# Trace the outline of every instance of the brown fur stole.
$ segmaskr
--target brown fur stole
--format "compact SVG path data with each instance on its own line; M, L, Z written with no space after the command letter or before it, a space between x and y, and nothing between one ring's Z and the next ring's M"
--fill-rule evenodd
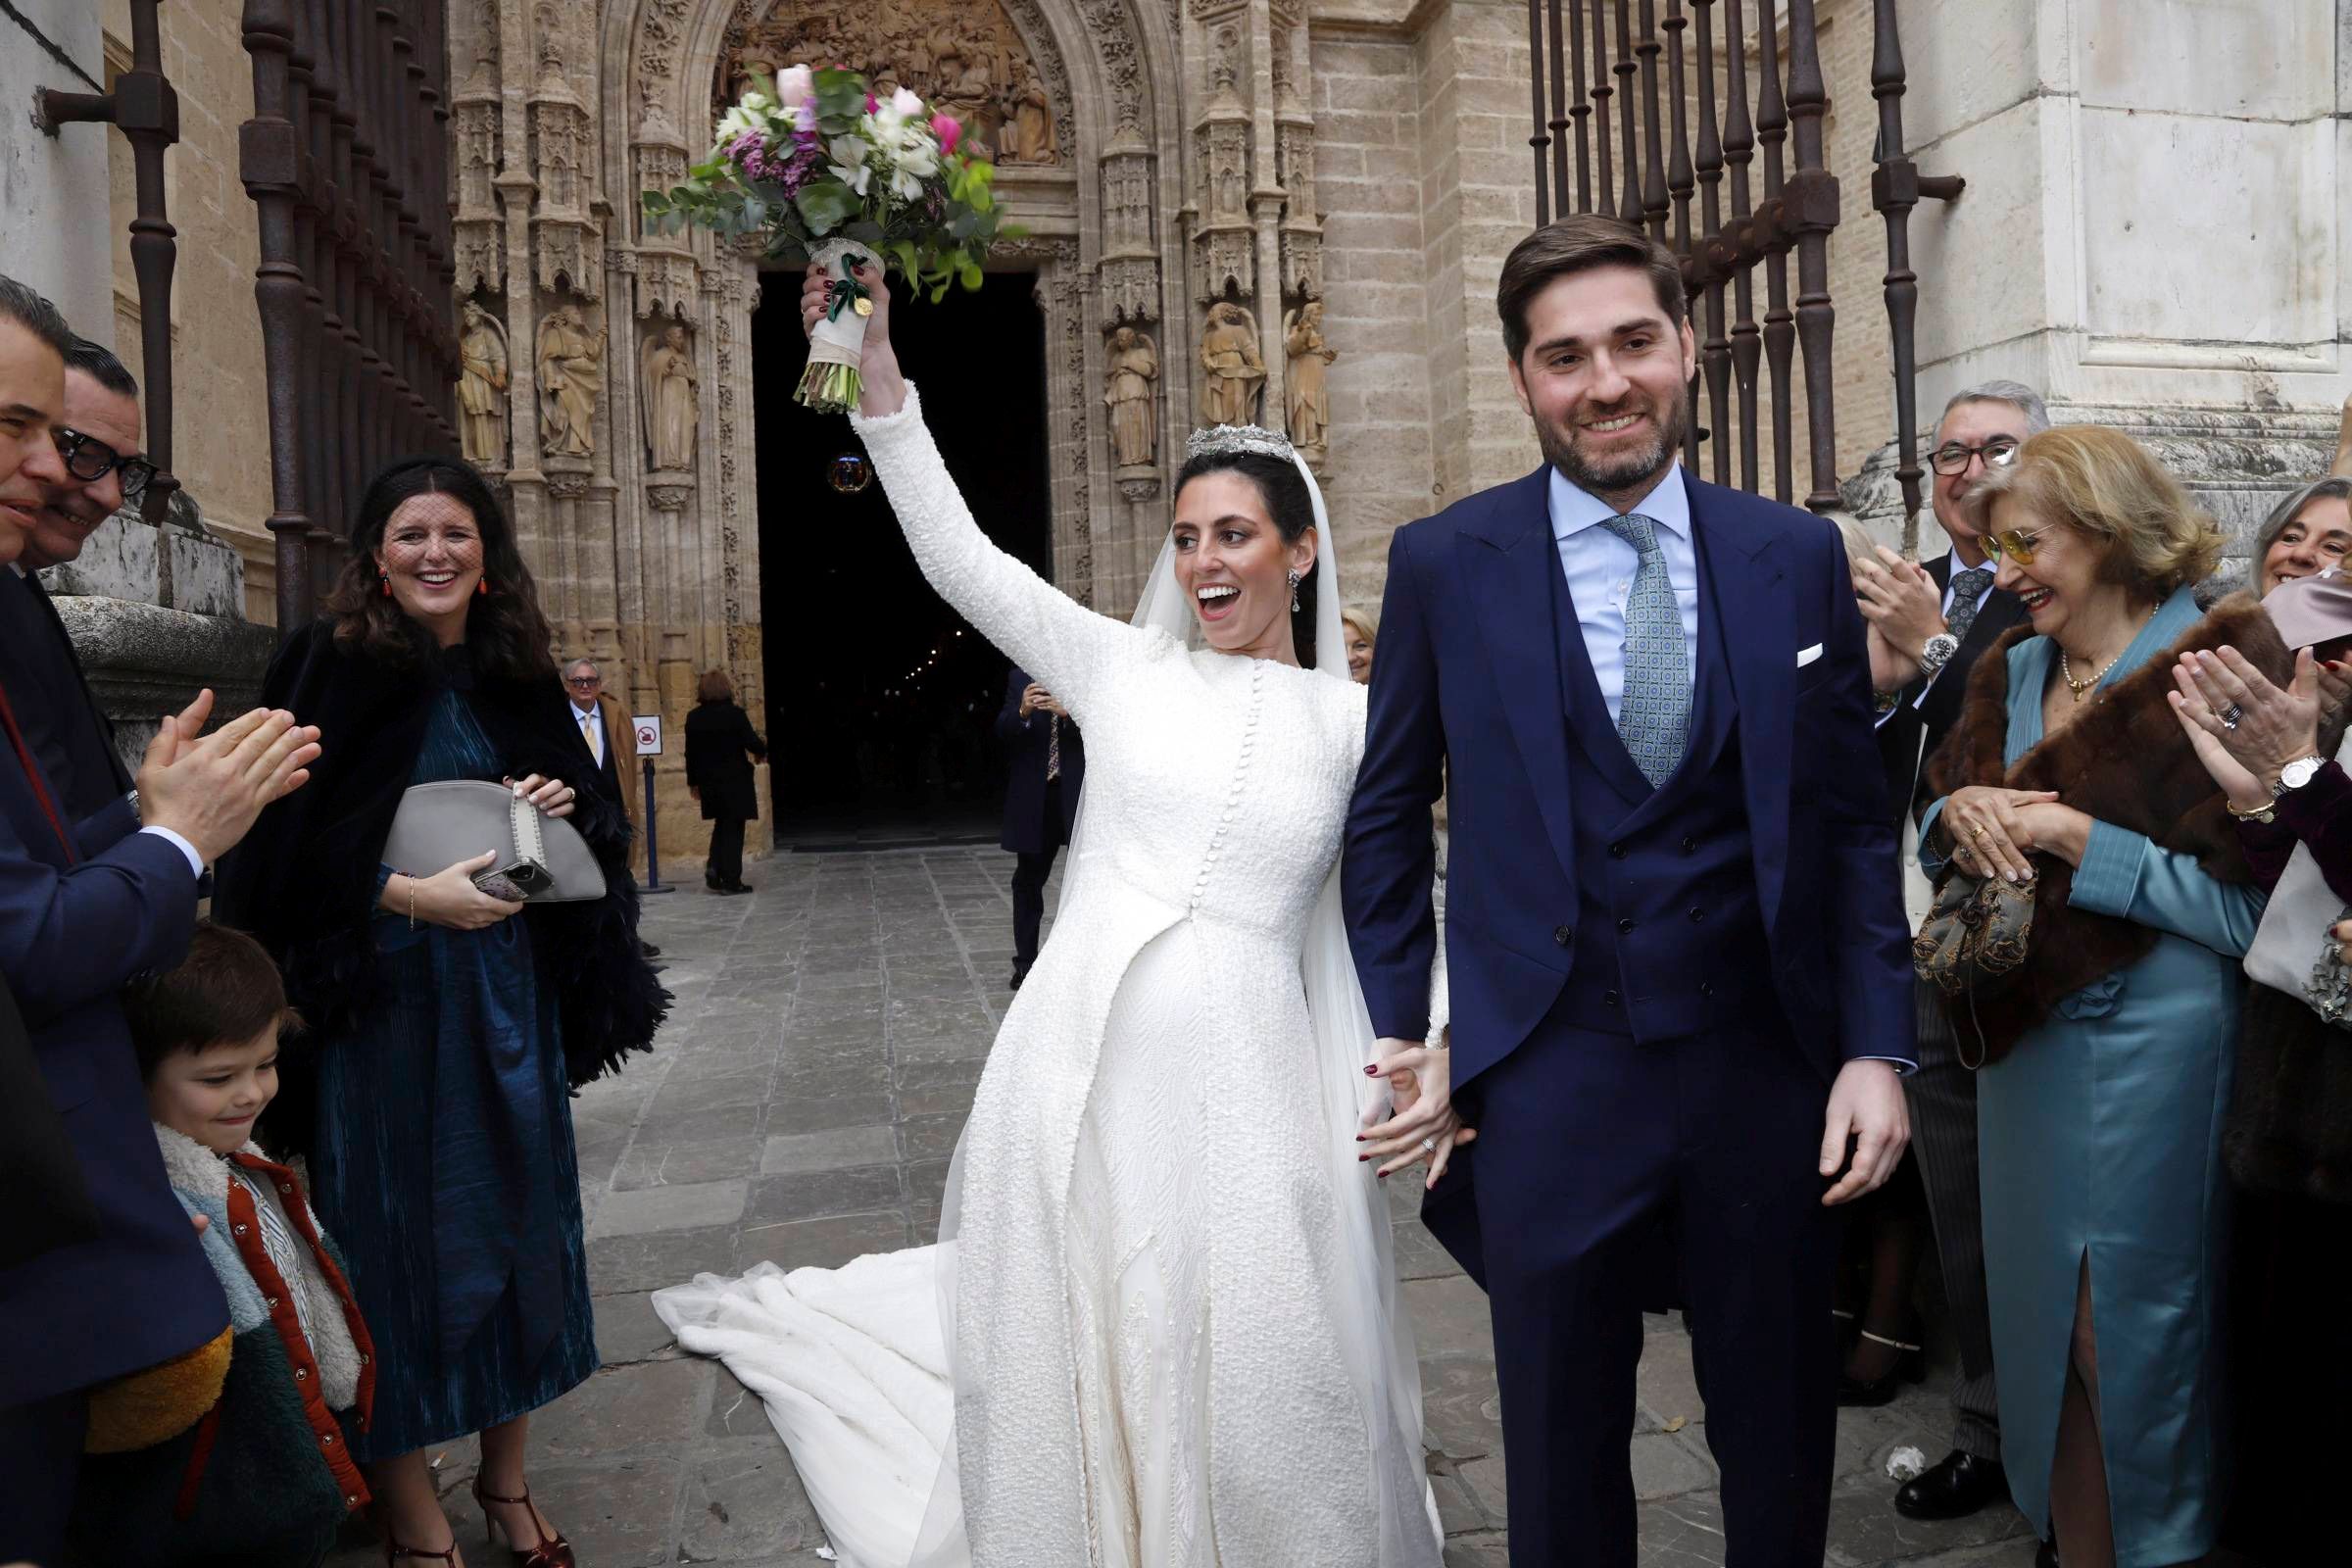
M1939 799L1968 784L2056 791L2061 802L2114 826L2139 832L2167 850L2193 856L2215 880L2238 885L2253 881L2223 799L2171 710L2172 670L2181 653L2230 645L2281 687L2291 679L2294 662L2257 601L2241 593L2221 601L2172 647L2092 699L2087 711L2005 768L2002 761L2008 724L2008 652L2034 633L2030 624L2017 626L1974 662L1960 717L1929 763L1930 793ZM2039 856L2034 920L2027 959L2013 971L1945 1004L1962 1040L1983 1039L1986 1060L1996 1059L2052 1011L2059 1000L2147 956L2157 933L2129 921L2068 906L2074 871L2062 861Z

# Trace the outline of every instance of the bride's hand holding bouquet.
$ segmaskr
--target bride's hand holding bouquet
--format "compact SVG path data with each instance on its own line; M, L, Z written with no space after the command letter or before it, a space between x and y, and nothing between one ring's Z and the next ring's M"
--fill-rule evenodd
M880 269L867 260L852 267L850 279L865 289L873 311L865 319L858 366L859 394L857 405L859 414L872 417L896 413L904 406L905 386L890 334L890 291ZM801 305L805 333L813 340L829 310L834 280L827 268L812 262L806 270Z
M883 99L855 72L793 66L771 82L760 77L718 122L714 147L678 187L642 194L648 231L672 232L690 223L723 236L763 233L769 257L822 269L827 287L811 334L811 353L796 397L821 413L860 407L864 339L887 306L876 294L884 262L939 300L951 285L977 289L987 249L1002 230L992 189L994 165L963 150L962 126L902 86Z

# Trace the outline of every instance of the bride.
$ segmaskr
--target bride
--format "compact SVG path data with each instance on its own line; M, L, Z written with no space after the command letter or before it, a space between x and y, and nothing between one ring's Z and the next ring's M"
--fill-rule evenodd
M860 1568L1041 1565L1051 1568L1435 1568L1441 1539L1422 1464L1419 1373L1390 1256L1389 1210L1373 1172L1445 1161L1461 1131L1446 1102L1445 1053L1416 1049L1379 1061L1341 928L1334 868L1365 726L1364 689L1348 678L1330 539L1313 480L1279 435L1221 427L1198 434L1175 490L1174 519L1134 626L1090 612L987 541L942 463L890 344L888 297L877 271L858 272L872 293L858 427L927 579L988 638L1060 699L1087 735L1089 781L1055 928L996 1039L949 1177L940 1245L786 1274L771 1265L659 1293L654 1305L687 1349L718 1356L764 1400L843 1562ZM823 276L812 268L802 304L807 324L823 309Z

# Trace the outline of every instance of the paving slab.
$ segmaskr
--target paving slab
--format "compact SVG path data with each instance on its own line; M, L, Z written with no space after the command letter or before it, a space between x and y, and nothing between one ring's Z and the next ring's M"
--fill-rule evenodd
M531 1421L531 1484L550 1516L595 1568L818 1568L823 1532L759 1400L720 1365L683 1352L651 1310L650 1294L706 1272L830 1266L932 1239L948 1161L1008 1004L1010 858L987 847L782 857L754 867L755 898L718 900L692 889L646 903L645 935L661 945L679 1003L656 1050L574 1100L602 1371ZM1508 1517L1500 1413L1485 1298L1417 1222L1418 1190L1390 1182L1397 1263L1422 1356L1428 1460L1452 1568L1507 1568ZM1893 1514L1885 1458L1902 1444L1941 1453L1948 1373L1876 1410L1840 1412L1829 1563L1835 1568L2031 1568L2034 1542L2013 1509L1932 1527ZM1679 1318L1646 1317L1629 1461L1639 1500L1642 1568L1721 1564L1724 1545L1703 1416ZM478 1451L469 1438L435 1446L435 1477L469 1563L499 1563L466 1494ZM328 1568L381 1562L358 1525L328 1558Z

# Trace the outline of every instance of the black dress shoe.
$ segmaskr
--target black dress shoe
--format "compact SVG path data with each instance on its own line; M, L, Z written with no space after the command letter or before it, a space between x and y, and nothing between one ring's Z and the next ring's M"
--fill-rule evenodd
M1015 963L1008 984L1008 989L1015 992L1019 990L1027 977L1030 968L1029 964Z
M1896 1357L1884 1373L1873 1379L1863 1379L1841 1372L1838 1379L1837 1400L1839 1407L1878 1407L1892 1402L1903 1383L1918 1385L1926 1379L1926 1362L1923 1348L1920 1345L1890 1340L1865 1329L1858 1331L1859 1338L1896 1351Z
M2035 1568L2060 1568L2060 1559L2054 1541L2046 1541L2039 1544L2035 1561Z
M1894 1499L1895 1509L1907 1517L1924 1520L1949 1520L1967 1516L2008 1496L2005 1472L2001 1462L1956 1449L1945 1458L1897 1490Z
M662 950L656 945L640 941L641 955L648 960L660 957Z

